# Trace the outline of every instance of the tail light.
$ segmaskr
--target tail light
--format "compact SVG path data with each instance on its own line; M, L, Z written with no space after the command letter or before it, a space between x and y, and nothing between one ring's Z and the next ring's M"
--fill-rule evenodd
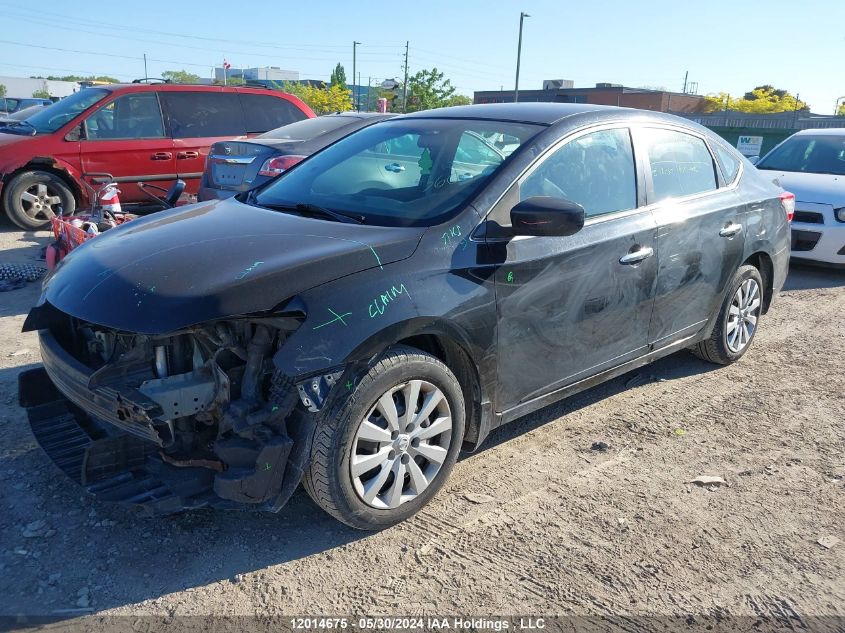
M788 222L792 222L795 210L795 194L788 192L783 192L779 197L783 208L786 214L787 220Z
M265 161L259 171L259 175L273 177L282 173L307 157L300 155L286 155L271 158Z

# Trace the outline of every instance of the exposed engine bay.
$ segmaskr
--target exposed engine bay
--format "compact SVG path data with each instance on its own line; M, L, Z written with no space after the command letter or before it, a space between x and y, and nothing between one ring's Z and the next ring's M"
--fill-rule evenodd
M162 337L122 332L75 319L46 304L30 315L32 329L39 329L44 367L21 374L21 398L37 436L45 405L59 401L44 402L44 379L49 378L65 400L66 408L89 438L77 464L79 482L97 492L104 482L153 477L157 486L168 488L175 498L162 505L159 491L149 500L132 489L130 499L113 499L145 504L152 500L153 511L164 512L205 505L223 506L247 504L258 509L279 509L299 483L314 421L309 413L316 410L340 373L309 379L299 386L276 369L271 359L302 321L302 316L230 319L192 327ZM50 455L63 470L61 456L70 449L59 441L58 455ZM55 435L55 418L43 431ZM51 438L37 438L48 452Z

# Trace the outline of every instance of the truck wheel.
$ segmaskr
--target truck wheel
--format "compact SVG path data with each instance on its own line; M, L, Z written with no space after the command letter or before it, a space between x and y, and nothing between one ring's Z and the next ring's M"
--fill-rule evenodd
M452 372L435 357L414 348L400 346L387 351L352 388L351 380L338 388L351 388L321 415L313 442L309 469L304 476L304 487L313 500L335 518L355 528L369 530L383 529L406 519L423 507L440 489L454 466L464 433L465 409L461 387Z
M28 171L17 175L4 185L2 200L6 213L13 223L22 228L31 230L45 227L62 207L64 214L71 214L75 209L75 200L72 192L65 182L53 173L42 171Z
M759 271L754 266L744 265L737 270L722 306L715 326L710 337L693 347L693 352L704 360L723 365L733 363L743 356L750 346L758 327L763 301L763 284Z

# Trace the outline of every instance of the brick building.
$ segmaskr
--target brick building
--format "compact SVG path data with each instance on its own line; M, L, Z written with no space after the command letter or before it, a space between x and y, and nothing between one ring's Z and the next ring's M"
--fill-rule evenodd
M581 103L627 107L666 112L699 112L704 102L704 97L698 95L641 88L631 88L616 84L599 83L593 88L579 88L557 87L538 90L519 90L519 102L540 102ZM474 104L493 103L512 103L514 99L514 90L501 91L475 91L474 96Z

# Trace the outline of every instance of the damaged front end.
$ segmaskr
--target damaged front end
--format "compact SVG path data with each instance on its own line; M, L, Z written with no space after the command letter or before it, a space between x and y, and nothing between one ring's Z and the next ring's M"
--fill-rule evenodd
M31 312L23 329L38 330L44 366L20 374L20 404L26 408L35 437L54 462L69 476L101 498L139 505L156 514L206 506L247 508L276 511L285 503L302 478L313 432L314 386L334 382L336 375L324 376L299 385L273 367L272 357L304 320L304 312L293 309L270 317L234 318L191 327L162 336L123 332L82 321L63 313L46 302Z

